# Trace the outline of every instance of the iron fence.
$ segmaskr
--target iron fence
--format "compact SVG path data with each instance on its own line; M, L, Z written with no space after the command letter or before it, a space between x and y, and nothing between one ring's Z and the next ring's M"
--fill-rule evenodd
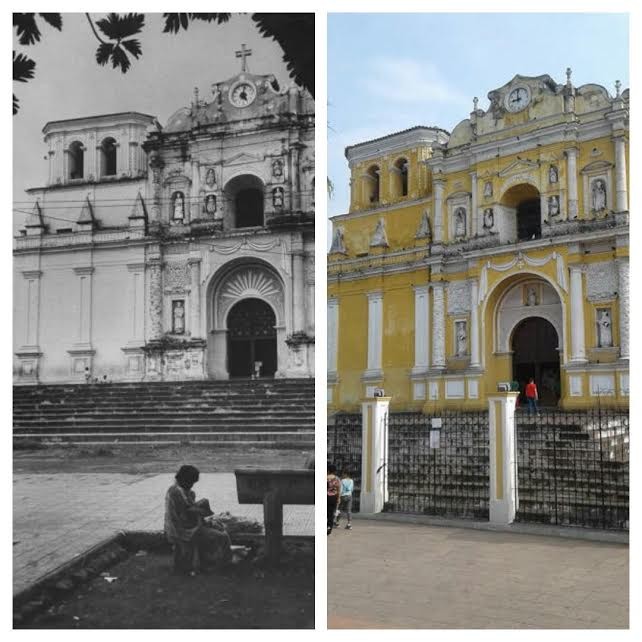
M416 413L389 414L388 501L384 510L395 512L417 513L467 518L488 519L489 493L489 459L488 412L445 411L433 416Z
M516 517L517 521L611 529L628 529L629 521L629 416L627 410L598 408L571 412L544 409L536 416L520 409L516 414L517 501L518 508Z
M358 512L360 507L361 472L362 468L362 414L336 414L333 425L328 426L327 439L328 460L336 465L339 473L346 471L350 474L354 482L353 501L352 508L353 512Z

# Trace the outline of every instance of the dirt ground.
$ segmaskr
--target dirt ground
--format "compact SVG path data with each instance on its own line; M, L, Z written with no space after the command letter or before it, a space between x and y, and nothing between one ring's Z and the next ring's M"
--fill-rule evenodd
M204 473L231 472L241 467L286 468L302 468L310 452L297 449L286 449L274 450L251 447L241 449L237 446L225 447L218 445L138 445L72 446L55 446L25 450L13 450L13 474L97 472L102 473L149 474L172 472L185 462L194 465Z
M109 573L115 580L109 581L100 576L80 587L66 598L40 615L30 624L21 628L51 629L154 628L193 628L214 629L237 628L314 628L314 552L312 543L308 548L288 556L285 562L272 569L260 566L248 560L214 573L190 577L174 575L171 571L171 556L158 553L133 556L111 568Z

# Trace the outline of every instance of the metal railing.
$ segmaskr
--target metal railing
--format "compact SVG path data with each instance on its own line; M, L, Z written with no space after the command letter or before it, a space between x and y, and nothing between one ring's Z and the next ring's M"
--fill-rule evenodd
M327 435L327 442L328 460L336 465L339 473L348 472L354 481L353 500L352 508L353 512L358 512L360 507L361 472L362 468L362 414L337 414L334 419L334 425L328 426Z

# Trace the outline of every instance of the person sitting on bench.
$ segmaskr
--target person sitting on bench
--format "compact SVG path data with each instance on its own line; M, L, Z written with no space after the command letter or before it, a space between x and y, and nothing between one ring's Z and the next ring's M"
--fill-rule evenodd
M198 566L203 570L208 570L220 564L229 562L232 556L230 538L226 531L217 528L203 520L213 515L208 500L202 499L197 502L192 487L199 479L200 473L196 467L189 465L182 465L175 476L175 482L167 491L165 501L165 517L164 528L167 539L174 547L174 567L177 572L193 574ZM198 552L198 564L195 559Z

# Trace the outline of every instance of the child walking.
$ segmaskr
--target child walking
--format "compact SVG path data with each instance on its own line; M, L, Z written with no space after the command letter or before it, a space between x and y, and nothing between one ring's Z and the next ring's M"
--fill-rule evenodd
M340 499L336 514L335 524L338 528L341 514L343 511L347 516L347 523L345 528L349 530L352 528L351 522L352 516L352 497L354 489L354 482L350 475L349 471L344 470L341 474L341 480Z

